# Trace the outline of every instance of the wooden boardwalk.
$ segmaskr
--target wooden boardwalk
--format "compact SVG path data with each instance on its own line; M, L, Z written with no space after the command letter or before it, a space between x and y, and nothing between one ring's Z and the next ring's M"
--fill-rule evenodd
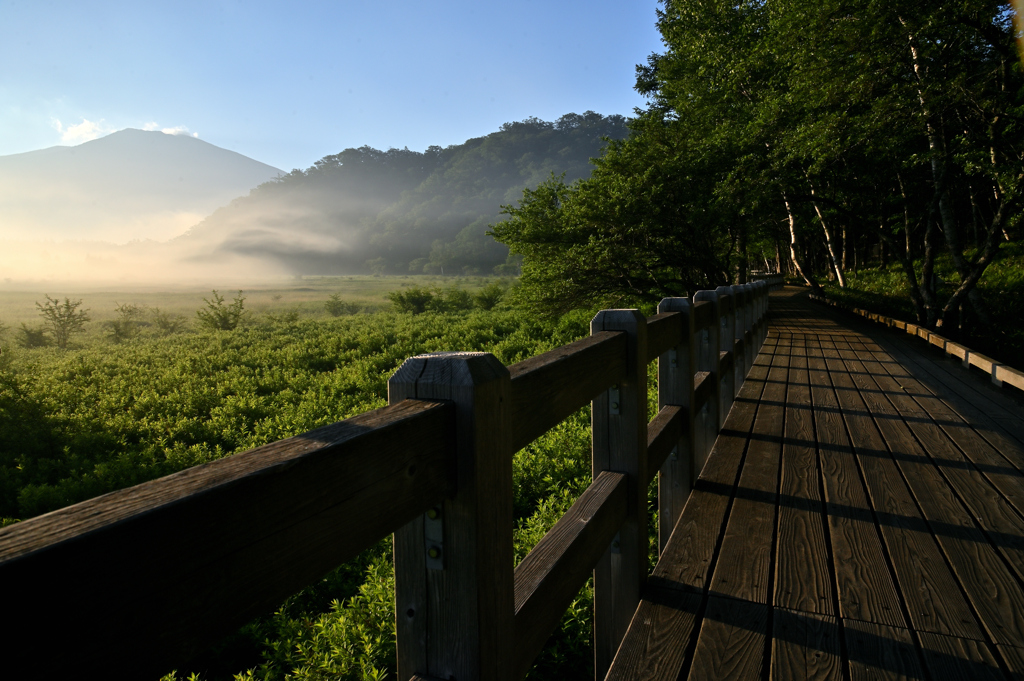
M771 333L747 379L644 594L644 599L610 670L608 679L1024 679L1024 411L1016 402L949 362L932 356L924 344L811 303L800 289L788 288L772 295Z

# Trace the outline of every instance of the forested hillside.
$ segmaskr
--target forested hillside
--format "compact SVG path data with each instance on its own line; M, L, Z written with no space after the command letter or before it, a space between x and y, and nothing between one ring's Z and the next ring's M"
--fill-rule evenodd
M211 215L178 241L215 259L221 254L242 254L266 259L298 275L350 273L489 273L506 263L508 249L487 235L488 226L500 219L501 205L516 202L525 188L533 188L554 174L570 182L589 176L592 169L590 159L601 154L606 138L619 139L627 134L624 116L606 116L589 111L582 114L568 114L551 123L534 118L504 124L498 132L445 148L433 146L421 153L402 149L380 150L364 147L324 157L307 170L297 170L261 186ZM515 273L511 264L503 273Z

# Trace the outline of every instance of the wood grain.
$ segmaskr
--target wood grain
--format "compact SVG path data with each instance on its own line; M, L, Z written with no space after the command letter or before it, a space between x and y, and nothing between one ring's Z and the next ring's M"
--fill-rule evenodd
M647 319L647 345L646 354L648 363L657 359L663 354L683 342L684 330L680 313L676 311L662 311L659 307L659 313Z
M826 510L839 598L840 613L843 617L900 627L906 626L895 587L890 577L886 558L840 411L827 369L819 351L814 352L808 347L809 378L823 484L826 497Z
M775 608L773 615L770 679L783 681L802 679L808 681L839 681L842 677L842 665L839 627L834 617L779 608Z
M425 565L426 544L422 518L395 532L395 572L397 615L398 676L405 679L417 673L447 678L512 680L514 618L512 467L509 371L492 354L478 353L436 353L407 359L389 381L389 398L447 399L455 404L456 491L440 508L443 525L442 570Z
M919 636L926 667L933 681L1002 681L1006 678L1000 669L994 655L987 644L976 640L951 637L936 634L922 633Z
M762 673L768 634L768 606L730 598L710 596L698 638L690 674L691 679L727 679L731 681L760 681Z
M915 681L925 678L922 665L910 630L854 620L841 620L848 659L848 667L851 681Z
M602 310L591 321L591 334L613 331L623 332L627 339L625 376L620 380L614 404L609 390L594 398L591 409L592 429L592 474L595 479L601 471L612 470L627 474L627 512L619 531L616 548L609 548L594 568L594 636L595 676L604 676L638 606L641 587L648 574L647 472L647 390L646 319L636 310Z
M626 475L603 471L572 506L545 535L515 570L515 657L513 679L524 677L549 636L559 623L565 610L583 587L598 560L605 552L626 516L627 488Z
M648 437L646 474L649 482L660 469L668 456L677 445L687 424L688 409L681 407L670 405L662 408L658 415L648 425Z
M779 525L776 551L777 559L775 574L774 603L784 608L834 616L832 578L823 521L824 508L819 489L819 478L810 392L803 337L793 340L788 392L785 409L785 436L783 442L780 487Z
M880 529L887 546L902 594L915 629L962 637L981 638L982 633L934 537L928 532L914 500L895 463L888 454L913 453L915 443L902 420L893 417L891 404L887 403L888 412L865 407L864 398L880 405L878 390L868 390L869 377L864 370L848 369L833 347L823 349L833 382L842 387L839 398L874 510L878 517Z
M0 530L0 589L5 615L21 623L5 635L4 670L13 678L107 674L111 659L117 659L118 675L159 676L292 594L429 508L454 490L451 454L455 410L448 404L407 401L301 435L109 494ZM64 638L59 656L41 632L51 625L54 612L73 635Z
M583 407L597 395L626 376L626 356L627 340L624 334L616 332L601 332L507 367L511 376L512 424L512 450L517 451Z

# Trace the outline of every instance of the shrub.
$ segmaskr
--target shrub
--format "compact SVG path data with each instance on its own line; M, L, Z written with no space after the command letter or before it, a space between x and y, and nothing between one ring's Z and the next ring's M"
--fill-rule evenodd
M146 309L142 306L126 303L116 305L115 310L118 316L115 320L104 322L103 326L109 330L111 340L118 343L136 338L139 334L144 323L141 318Z
M206 304L205 309L198 310L196 314L202 327L208 330L234 330L242 321L248 313L244 309L244 297L241 290L230 305L225 305L223 296L219 294L217 290L212 290L212 296L213 300L203 299Z
M474 302L476 306L484 310L491 310L500 302L505 293L505 288L500 282L491 282L479 291L474 297Z
M45 347L50 344L46 328L42 326L35 328L30 328L23 322L17 333L16 342L19 347L30 349L33 348Z
M153 322L160 334L164 336L170 335L178 332L184 329L186 322L185 318L181 315L173 315L157 307L152 309Z
M66 296L63 303L46 295L46 304L35 302L40 314L51 327L55 344L61 349L66 349L72 335L82 331L85 323L90 320L86 310L79 310L83 300L70 301Z
M326 311L332 316L336 317L344 315L350 315L358 313L361 307L358 303L341 300L340 294L335 293L331 295L325 305Z
M404 291L393 291L388 294L388 297L398 312L408 312L414 314L420 314L424 312L428 309L428 305L433 301L435 294L432 290L420 287L412 287Z

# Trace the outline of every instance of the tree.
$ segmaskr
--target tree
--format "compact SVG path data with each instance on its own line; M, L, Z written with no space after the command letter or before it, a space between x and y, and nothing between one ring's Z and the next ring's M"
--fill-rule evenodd
M46 295L46 304L35 302L40 314L49 326L53 336L54 343L62 350L66 349L72 335L82 332L84 326L90 319L86 310L77 309L82 305L82 300L71 301L66 296L62 304L59 300Z
M130 303L116 304L115 309L117 316L114 320L107 321L103 324L109 331L111 340L118 343L134 339L138 336L144 323L142 317L145 312L145 307Z
M209 330L233 330L240 324L248 313L244 309L244 297L241 290L230 305L225 305L225 298L219 294L217 290L212 290L212 300L203 299L206 304L205 309L198 310L196 314L201 326Z
M673 290L744 280L753 245L788 243L791 266L813 288L823 274L842 284L859 245L869 242L900 262L921 323L936 326L964 325L966 315L985 320L984 304L975 286L1003 242L1017 232L1024 162L1024 82L1015 50L1009 3L986 0L928 4L922 0L779 0L667 0L657 22L667 49L638 68L637 88L650 102L632 122L629 139L609 146L590 179L567 187L553 184L526 195L493 234L524 256L522 298L535 303L571 305L585 300L650 299ZM936 261L944 250L960 279L945 289L935 276Z

